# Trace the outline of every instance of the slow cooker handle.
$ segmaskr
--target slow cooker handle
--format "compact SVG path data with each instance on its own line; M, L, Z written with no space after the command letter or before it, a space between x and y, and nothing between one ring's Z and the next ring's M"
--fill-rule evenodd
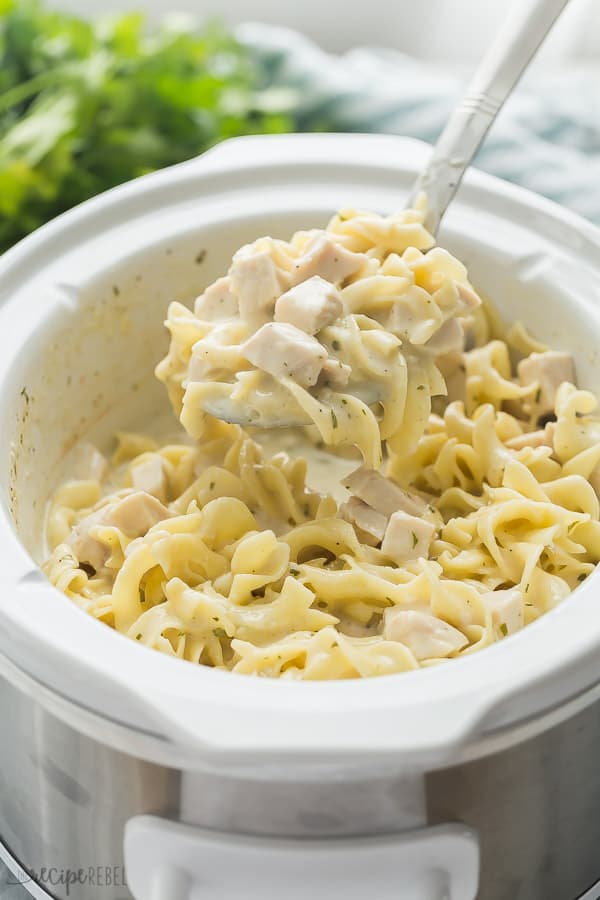
M126 824L124 849L128 887L136 900L189 900L193 897L209 897L213 900L258 900L265 897L285 897L290 900L327 896L328 900L362 900L366 896L376 896L378 900L475 900L479 879L479 847L476 832L460 824L446 824L399 833L357 838L287 839L258 837L212 831L152 816L138 816Z

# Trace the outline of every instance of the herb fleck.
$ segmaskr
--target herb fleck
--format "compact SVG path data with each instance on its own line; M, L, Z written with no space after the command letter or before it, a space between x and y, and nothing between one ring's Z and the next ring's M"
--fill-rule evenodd
M207 254L207 250L205 249L201 249L197 254L195 258L195 263L199 265L203 263L205 259Z
M338 422L337 417L333 409L331 411L331 416L332 424L334 429L337 429L338 425Z
M508 629L506 623L502 622L504 623L501 623L500 628L501 633L506 637L508 633Z
M416 546L418 542L418 538L415 532L413 532L415 531L411 532L412 536L412 548L414 549Z
M337 351L339 351L340 347L340 345L339 341L335 340L333 340L332 343L332 348Z

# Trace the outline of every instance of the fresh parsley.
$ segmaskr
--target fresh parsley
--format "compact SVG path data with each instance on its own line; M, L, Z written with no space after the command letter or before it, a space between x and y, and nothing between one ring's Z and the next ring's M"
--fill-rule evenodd
M269 87L267 71L225 28L213 23L197 28L188 19L172 18L152 28L141 14L129 13L93 21L46 8L40 0L0 0L0 252L46 221L83 200L134 177L194 156L221 140L241 134L286 132L294 128L288 112L296 103L295 93Z

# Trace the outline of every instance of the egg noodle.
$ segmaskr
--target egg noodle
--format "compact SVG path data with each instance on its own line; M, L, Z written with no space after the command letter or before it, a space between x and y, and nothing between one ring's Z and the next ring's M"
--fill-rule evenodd
M166 445L137 434L121 433L109 466L95 449L83 447L72 478L56 490L48 511L47 537L52 552L44 568L52 583L92 616L145 645L181 659L239 673L299 679L330 679L391 674L470 654L506 638L554 607L586 578L600 558L600 423L593 394L577 388L571 358L536 343L518 323L505 333L469 284L464 266L434 242L422 225L422 209L387 217L345 209L322 231L298 232L289 243L265 237L237 252L228 275L205 290L192 311L176 301L169 309L170 350L156 370L188 435ZM341 489L319 492L312 488L310 462L293 452L269 453L261 444L263 430L235 424L269 426L272 442L311 449L342 463ZM277 431L278 417L293 429Z

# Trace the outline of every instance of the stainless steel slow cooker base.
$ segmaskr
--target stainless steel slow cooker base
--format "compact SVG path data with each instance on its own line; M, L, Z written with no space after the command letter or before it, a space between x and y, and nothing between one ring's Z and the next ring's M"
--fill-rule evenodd
M123 837L128 820L146 814L226 833L307 839L345 838L363 835L390 835L407 826L411 804L419 805L403 775L335 783L260 782L200 772L184 772L149 763L113 749L71 728L9 682L0 678L0 719L19 735L18 746L28 752L17 752L11 740L0 741L0 835L12 854L28 872L38 872L53 867L68 870L108 867L117 872L124 866ZM599 876L600 810L600 706L595 703L554 728L499 753L424 776L427 825L461 823L475 829L480 839L481 869L478 900L565 900L599 896L588 892ZM77 885L77 900L128 900L130 893L122 886ZM69 900L74 894L59 884L51 889L53 898Z

